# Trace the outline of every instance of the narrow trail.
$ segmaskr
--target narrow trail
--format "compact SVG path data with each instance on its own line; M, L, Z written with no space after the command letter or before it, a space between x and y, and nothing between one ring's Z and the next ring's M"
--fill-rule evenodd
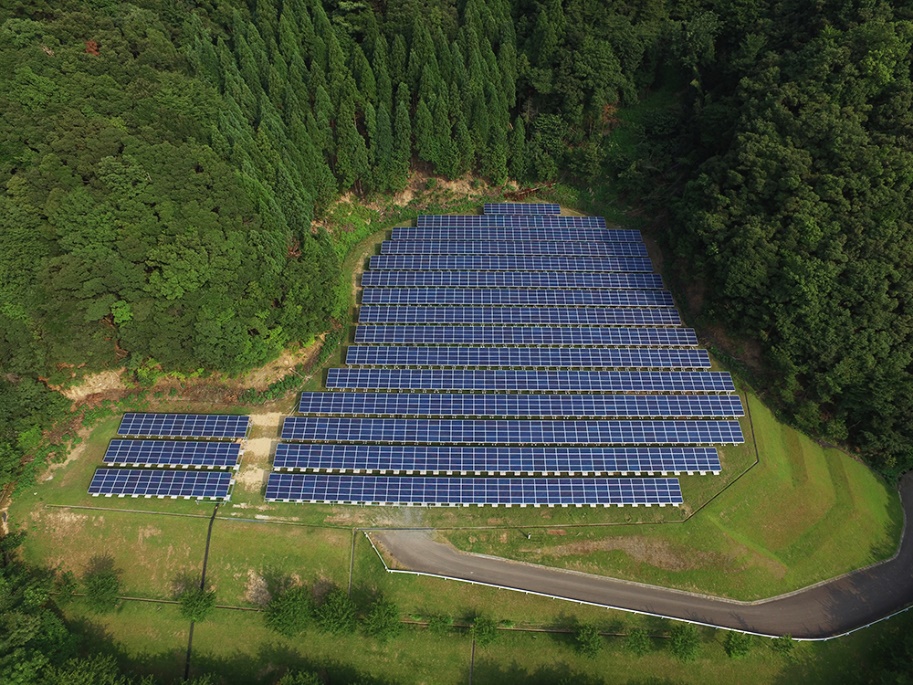
M433 541L428 530L400 530L370 531L369 536L388 554L385 563L390 571L434 576L640 613L654 615L767 636L791 635L798 639L818 640L836 637L866 626L913 606L913 535L908 524L913 517L913 475L911 471L899 483L905 522L900 548L892 559L791 593L755 602L741 602L593 575L550 568L488 556L460 552L445 544Z

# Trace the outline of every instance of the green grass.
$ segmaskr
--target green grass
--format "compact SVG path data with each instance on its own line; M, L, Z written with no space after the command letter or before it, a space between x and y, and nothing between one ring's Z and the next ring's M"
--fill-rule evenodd
M534 530L529 541L523 535L498 531L462 531L448 533L448 538L462 549L666 586L746 600L758 599L788 592L886 558L894 552L903 525L898 495L864 466L839 450L823 447L778 421L750 391L747 395L758 443L759 463L684 523L649 524ZM730 468L734 456L741 455L740 464L754 447L750 444L724 450L724 468ZM682 480L686 501L694 502L689 486L700 478L704 488L715 480L712 476L694 476Z

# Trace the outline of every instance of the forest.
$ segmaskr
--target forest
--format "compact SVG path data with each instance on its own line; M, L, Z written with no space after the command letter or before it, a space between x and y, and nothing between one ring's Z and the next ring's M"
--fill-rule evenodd
M152 0L77 2L6 2L0 14L0 358L4 404L16 408L0 422L3 482L61 410L59 396L47 389L76 375L111 368L237 373L264 364L291 344L310 341L341 315L336 296L342 250L319 220L338 197L378 198L403 189L415 171L447 178L477 177L497 187L509 180L523 185L559 179L578 188L612 188L631 207L656 217L656 232L683 287L696 293L695 314L759 348L758 382L789 419L811 435L859 450L880 472L893 477L913 466L913 306L911 202L913 128L912 9L880 0L851 0L823 5L800 0L763 4L708 0L680 3L579 0L325 0ZM617 115L661 90L669 100L620 125Z

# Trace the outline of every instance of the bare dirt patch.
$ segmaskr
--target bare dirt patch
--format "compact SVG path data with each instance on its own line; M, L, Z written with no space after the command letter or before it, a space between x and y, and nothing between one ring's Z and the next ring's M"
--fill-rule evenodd
M235 479L237 484L241 487L246 490L255 492L260 490L265 482L267 473L267 469L251 465L247 468L240 471Z
M285 350L277 359L263 366L253 370L239 377L233 382L243 388L253 388L261 391L266 389L270 384L283 378L294 372L296 366L308 363L319 350L322 344L323 336L321 335L312 343L305 347Z
M261 428L274 429L278 435L278 430L283 418L284 414L277 412L271 412L267 413L256 413L250 415L251 426ZM249 444L255 441L251 440Z
M257 573L252 568L247 571L248 579L245 589L244 600L257 606L266 606L272 598L268 588L268 584L265 578Z
M39 482L46 482L53 479L55 472L71 464L81 457L88 445L87 440L91 433L91 429L87 428L81 428L77 434L81 442L69 451L64 461L50 464L39 479Z
M87 375L76 385L59 390L63 395L72 401L82 401L93 395L126 390L127 386L123 380L124 368L112 370Z

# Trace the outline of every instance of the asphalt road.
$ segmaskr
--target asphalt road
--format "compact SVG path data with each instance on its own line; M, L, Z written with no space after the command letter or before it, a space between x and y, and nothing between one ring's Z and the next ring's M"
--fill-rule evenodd
M913 535L906 524L899 552L892 560L785 595L750 603L722 599L593 575L555 569L493 557L464 553L431 539L430 531L408 530L371 531L370 536L386 553L388 565L394 569L541 594L613 608L657 615L770 636L789 634L799 639L821 639L837 636L877 621L913 604ZM906 523L913 520L913 472L902 478L900 490Z

